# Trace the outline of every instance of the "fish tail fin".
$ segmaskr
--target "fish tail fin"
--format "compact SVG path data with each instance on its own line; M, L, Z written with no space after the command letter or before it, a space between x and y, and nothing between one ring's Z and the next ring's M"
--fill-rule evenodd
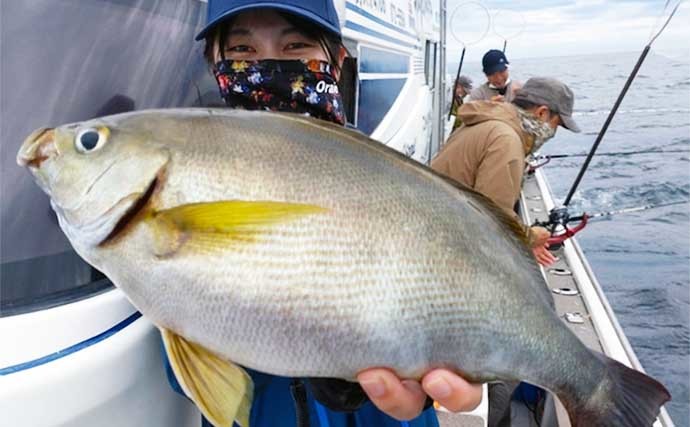
M659 414L661 406L671 398L670 394L662 384L642 372L632 369L609 357L593 352L606 366L608 373L607 378L601 383L606 385L606 391L600 387L593 395L587 396L588 400L576 402L571 398L569 402L564 396L559 396L567 410L573 427L603 427L607 426L628 427L652 426Z

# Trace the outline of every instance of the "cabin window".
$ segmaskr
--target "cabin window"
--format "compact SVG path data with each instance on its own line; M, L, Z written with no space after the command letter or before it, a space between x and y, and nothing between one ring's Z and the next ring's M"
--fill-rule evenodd
M435 85L436 74L436 69L437 43L429 41L427 41L425 47L425 75L426 83L432 90Z
M361 60L360 73L401 73L405 74L409 72L410 56L363 46L361 49Z
M199 105L205 94L219 101L218 91L202 55L203 43L194 43L193 38L204 22L206 3L175 0L162 2L130 0L105 0L95 3L66 0L43 1L26 0L2 3L3 19L14 24L0 26L2 73L0 77L3 90L0 114L3 118L0 165L0 275L2 290L0 294L0 316L10 316L68 303L96 294L112 286L104 276L81 259L73 250L58 225L48 199L33 181L29 173L16 165L15 156L23 140L34 129L138 109ZM142 33L157 33L160 37L141 37ZM50 70L50 78L45 78L46 70ZM48 21L57 25L42 25Z
M360 81L360 90L358 122L357 127L363 132L369 135L374 131L391 107L395 101L407 79L386 79L364 80Z
M372 134L386 115L396 100L407 80L410 69L410 56L396 52L367 46L359 46L359 89L357 103L357 120L356 125L359 130L368 135Z

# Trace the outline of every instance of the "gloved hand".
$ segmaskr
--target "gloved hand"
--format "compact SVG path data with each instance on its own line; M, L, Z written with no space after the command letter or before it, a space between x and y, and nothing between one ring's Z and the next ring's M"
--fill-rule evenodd
M317 400L325 406L332 410L340 412L353 412L357 410L365 403L370 400L362 388L359 383L355 383L339 379L327 378L309 378L308 383L314 397ZM426 409L433 405L433 400L427 396L423 409Z
M315 399L331 410L341 412L352 412L358 409L369 400L367 396L359 384L340 379L330 378L309 378L307 381L308 386L312 393Z

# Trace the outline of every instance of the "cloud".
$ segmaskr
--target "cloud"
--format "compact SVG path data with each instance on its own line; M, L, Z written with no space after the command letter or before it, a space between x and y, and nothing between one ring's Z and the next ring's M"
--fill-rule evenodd
M507 55L512 58L563 56L628 51L641 51L649 41L653 29L659 30L663 23L662 13L666 0L535 0L529 1L489 0L482 2L448 0L449 21L448 58L450 64L458 62L464 41L467 46L466 61L480 61L481 57L488 49L501 48L506 37L508 44ZM655 43L653 49L658 52L676 52L675 56L690 55L690 21L690 4L683 3L668 27ZM668 14L677 1L671 1L664 16Z

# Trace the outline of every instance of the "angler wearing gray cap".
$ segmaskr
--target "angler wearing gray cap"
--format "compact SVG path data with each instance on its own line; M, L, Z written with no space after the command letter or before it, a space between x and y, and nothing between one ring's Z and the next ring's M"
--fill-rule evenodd
M457 111L459 107L463 105L465 99L469 94L472 89L472 80L466 76L462 75L457 78L455 88L454 95L451 108L451 115L456 117L452 130L454 130L462 125L462 121L457 118Z
M466 185L490 198L512 216L519 220L513 208L519 198L525 165L525 159L527 155L538 150L546 141L554 136L559 125L575 132L580 132L572 117L574 98L573 92L562 82L551 78L531 78L517 91L513 103L483 101L467 102L458 109L457 117L465 125L453 132L446 144L432 161L431 165L434 170ZM536 258L543 265L550 265L555 259L545 247L549 234L545 228L525 226Z

